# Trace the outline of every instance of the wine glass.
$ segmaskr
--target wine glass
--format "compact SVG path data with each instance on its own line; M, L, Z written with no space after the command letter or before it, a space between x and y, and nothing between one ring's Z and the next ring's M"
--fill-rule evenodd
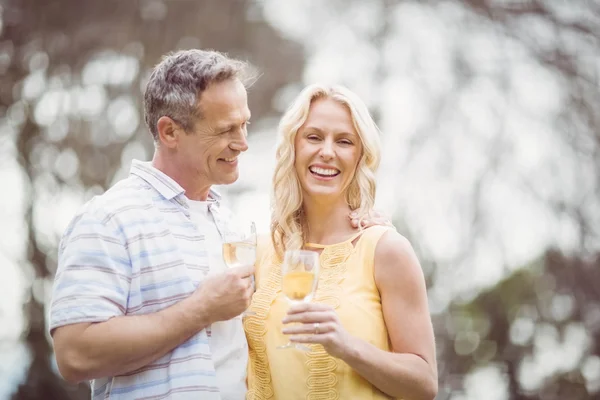
M234 231L223 234L223 258L226 265L231 268L250 265L254 265L256 260L256 254L257 240L256 227L254 222L239 226ZM242 317L249 315L256 315L251 311L246 311L241 314ZM254 276L252 276L252 285L254 285Z
M294 304L311 301L317 289L319 266L319 253L313 251L303 250L288 250L284 256L284 261L281 267L282 283L282 292L291 304ZM279 349L291 348L295 348L306 351L311 351L310 348L300 344L294 344L289 341L286 345L278 346Z

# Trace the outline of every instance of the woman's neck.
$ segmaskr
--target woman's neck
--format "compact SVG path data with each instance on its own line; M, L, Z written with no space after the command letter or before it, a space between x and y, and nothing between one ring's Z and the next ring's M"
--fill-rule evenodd
M357 230L351 226L349 215L351 210L343 197L337 201L329 202L321 202L305 199L303 204L305 237L306 242L326 245L338 243L345 240Z

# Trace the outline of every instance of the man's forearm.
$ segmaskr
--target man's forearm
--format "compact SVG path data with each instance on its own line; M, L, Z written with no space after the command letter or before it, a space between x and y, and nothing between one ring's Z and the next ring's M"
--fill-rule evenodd
M156 313L145 315L116 317L101 323L90 324L82 328L81 333L69 332L65 330L80 328L75 326L66 326L58 329L54 336L58 363L62 375L69 381L81 381L103 377L120 375L136 371L163 356L210 324L209 317L204 310L189 312L199 307L191 307L192 298L188 298L175 305ZM61 340L60 335L65 335L69 340Z

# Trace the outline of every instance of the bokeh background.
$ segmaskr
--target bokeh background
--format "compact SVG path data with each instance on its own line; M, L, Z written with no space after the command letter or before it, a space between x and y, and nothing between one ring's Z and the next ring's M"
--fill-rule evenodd
M382 130L383 161L379 176L377 205L414 244L425 270L437 340L440 384L438 399L518 399L600 399L600 2L596 0L329 0L171 0L0 0L0 399L85 399L90 397L87 385L68 385L58 377L46 326L47 309L56 263L56 249L60 236L79 205L126 175L132 158L150 160L154 148L142 118L142 91L149 72L164 53L183 48L213 48L250 61L263 75L249 92L253 119L250 131L250 150L241 158L241 178L235 185L219 188L239 215L255 219L263 233L268 229L270 179L273 166L276 124L284 109L305 84L321 81L345 84L365 99Z

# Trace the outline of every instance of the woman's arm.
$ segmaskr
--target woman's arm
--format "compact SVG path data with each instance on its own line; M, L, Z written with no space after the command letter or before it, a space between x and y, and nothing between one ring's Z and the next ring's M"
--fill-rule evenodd
M384 351L367 342L352 336L343 328L335 311L326 305L311 303L293 306L284 322L304 322L303 326L286 328L283 333L302 334L289 338L293 341L307 343L321 343L330 354L343 360L359 374L380 390L388 395L406 400L434 400L438 387L434 335L428 308L426 289L422 270L410 243L398 233L390 231L381 238L375 251L375 279L381 295L383 312L392 347L391 352Z
M433 399L437 393L437 366L435 354L435 340L429 312L425 283L420 264L409 241L395 232L388 232L380 240L377 246L375 256L375 279L380 292L384 317L392 347L392 353L383 351L368 343L357 339L352 340L348 353L342 358L358 373L385 393L408 400L419 399Z

